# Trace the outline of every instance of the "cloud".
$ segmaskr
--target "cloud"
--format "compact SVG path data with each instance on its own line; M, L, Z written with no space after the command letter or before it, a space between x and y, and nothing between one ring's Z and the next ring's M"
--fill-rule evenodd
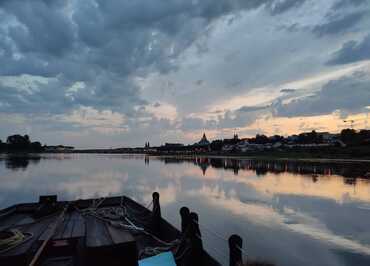
M370 99L370 77L368 72L362 72L358 71L351 75L340 78L339 79L330 81L323 86L322 89L308 96L291 100L290 102L284 103L278 99L273 105L275 116L291 117L298 116L307 116L329 114L337 110L353 113L363 112L365 108L369 105Z
M201 0L188 1L182 0L159 2L143 0L130 1L74 0L64 1L15 0L0 2L0 114L7 117L7 123L0 125L0 133L5 134L26 131L33 132L47 142L71 143L77 146L103 146L118 143L141 144L150 137L150 142L179 141L186 134L190 135L192 131L210 129L216 131L249 125L261 116L272 111L270 104L279 96L282 106L287 104L286 100L300 95L300 88L289 82L302 80L340 67L332 65L368 59L367 50L369 43L367 39L346 44L346 51L330 55L341 43L369 34L364 25L357 23L361 19L352 14L357 14L367 23L367 16L360 12L364 10L365 1L353 1L261 0ZM295 32L287 31L285 26L297 25ZM316 37L330 34L333 41ZM282 89L284 84L297 90ZM102 140L104 135L109 133L109 139Z
M274 1L270 2L267 6L268 9L272 15L277 15L285 12L293 8L296 8L304 4L307 0L285 0L281 1Z
M223 0L215 2L210 0L200 1L188 1L180 0L160 3L141 0L135 1L54 1L50 3L46 1L2 1L0 9L6 18L0 29L1 48L4 50L0 57L0 75L15 76L23 74L57 79L53 83L60 83L58 93L59 104L47 106L50 112L60 112L81 105L102 109L123 110L124 112L138 104L145 104L135 83L134 78L147 75L152 72L166 73L177 69L177 58L181 54L212 26L212 22L226 15L257 8L272 1L268 0L260 1L235 1ZM42 109L43 104L37 102L37 98L51 97L48 93L54 85L47 83L34 95L20 95L27 100L21 103L14 94L16 90L5 89L2 94L9 93L8 104L13 106L13 110L17 110L20 105L27 105L30 98L35 104L23 109L39 111L37 105ZM65 96L66 90L76 82L83 82L87 86L73 97L73 102ZM284 2L284 8L280 2L275 6L282 12L296 5Z
M240 108L235 110L227 110L221 113L217 113L217 117L210 119L204 119L193 117L187 117L179 121L183 130L203 130L226 129L244 127L252 123L258 119L261 115L269 112L270 106L244 106Z
M368 2L368 0L338 0L333 6L333 10L335 10L347 8L353 6L357 6L362 5Z
M352 63L358 61L365 60L369 60L370 58L370 34L366 35L362 40L356 41L352 40L347 42L342 45L341 49L340 49L333 54L332 53L332 57L328 62L329 65L342 64Z
M205 129L206 125L206 123L203 119L197 118L187 117L189 118L186 118L182 119L181 124L182 129L185 130L198 130Z
M265 110L269 108L271 106L244 106L238 109L239 112L252 112L256 111Z
M288 93L293 93L297 90L293 89L281 89L280 91L281 93L285 93L290 94Z
M340 34L346 32L358 23L368 14L368 10L360 10L355 12L341 16L335 16L328 21L322 24L320 24L314 27L312 31L317 35L321 37L327 35L336 34Z

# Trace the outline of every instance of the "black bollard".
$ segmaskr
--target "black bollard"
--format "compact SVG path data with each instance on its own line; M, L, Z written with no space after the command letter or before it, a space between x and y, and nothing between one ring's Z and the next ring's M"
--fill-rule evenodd
M203 265L203 253L204 255L200 230L199 229L199 221L198 216L196 213L192 212L190 214L190 228L189 226L190 231L189 234L191 246L191 255L190 259L191 261L190 265Z
M153 200L152 219L152 227L151 225L154 234L159 235L160 233L161 214L161 211L159 199L160 196L158 192L153 192L152 196Z
M194 227L195 233L196 234L200 237L197 238L201 238L201 233L199 227L199 217L197 213L193 212L191 212L189 216L191 221L192 222Z
M183 235L185 234L188 228L189 224L190 215L190 211L189 208L185 207L183 207L180 209L181 223L181 231Z
M230 256L229 259L229 266L239 266L243 264L242 255L242 250L241 252L242 244L242 239L240 236L233 234L235 235L230 236L229 241L228 239L229 245Z

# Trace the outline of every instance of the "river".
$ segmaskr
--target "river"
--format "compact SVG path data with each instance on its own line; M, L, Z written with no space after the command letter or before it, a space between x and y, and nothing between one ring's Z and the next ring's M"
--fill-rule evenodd
M0 155L0 208L4 208L16 203L37 201L40 194L57 194L59 199L66 200L113 195L126 195L145 205L150 203L152 191L159 191L163 216L177 227L180 222L178 211L183 205L198 213L205 249L226 266L229 252L226 240L233 233L239 234L244 240L243 246L247 253L246 257L266 260L280 266L311 265L370 265L370 179L361 178L370 166L366 162L359 165L340 163L334 165L298 162L275 162L221 158L178 158L150 157L141 155L65 154L44 154L25 157Z

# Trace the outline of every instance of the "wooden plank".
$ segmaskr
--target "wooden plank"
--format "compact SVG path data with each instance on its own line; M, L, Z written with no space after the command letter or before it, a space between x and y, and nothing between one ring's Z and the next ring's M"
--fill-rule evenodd
M50 223L46 229L44 231L39 237L38 239L41 241L45 241L54 229L53 230L54 224L55 223ZM54 232L54 237L58 232L59 234L60 230L63 230L63 222L57 229L55 233ZM58 219L56 218L58 217L53 217L54 220Z
M71 214L67 224L66 225L63 233L61 237L63 239L71 238L72 236L73 228L76 220L73 216L73 214Z
M6 217L5 217L2 219L1 220L0 230L5 230L3 229L14 227L17 223L26 218L29 217L27 214L19 213L14 213L10 215Z
M62 239L63 234L69 222L71 215L68 213L66 213L62 222L58 227L53 237L51 238L54 240L58 239Z
M19 226L24 225L31 223L35 221L35 219L31 218L33 217L27 216L17 222L15 225L15 226Z
M74 212L73 215L72 219L74 220L74 223L72 232L71 237L75 238L80 237L84 237L86 233L85 219L77 212Z
M48 228L45 228L45 229L39 237L38 240L42 241L46 240L47 236L51 233L52 227L53 227L52 224L48 224L50 225L46 227Z
M86 220L86 246L89 248L95 247L108 246L112 245L112 240L110 235L108 232L106 227L104 223L96 218L91 216L87 216L85 220Z
M124 231L122 230L109 225L106 225L107 228L111 238L112 239L114 244L118 244L131 242L135 242L135 238L132 235L132 234L127 231Z

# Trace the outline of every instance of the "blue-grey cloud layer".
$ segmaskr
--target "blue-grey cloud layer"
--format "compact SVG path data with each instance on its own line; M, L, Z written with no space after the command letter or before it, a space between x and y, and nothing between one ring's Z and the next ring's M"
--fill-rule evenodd
M312 95L297 99L285 104L279 101L274 104L274 109L275 115L287 117L302 116L309 116L329 114L337 110L353 113L362 112L364 111L366 107L370 105L370 78L368 73L360 72L356 72L352 75L335 80L333 80L327 83L317 92Z
M343 44L341 48L333 54L333 57L329 60L328 64L344 64L351 63L363 60L369 60L370 58L370 34L358 41L351 40Z
M121 109L125 106L143 103L132 79L138 76L144 76L151 71L163 73L176 69L175 59L204 32L213 20L230 13L245 9L256 8L269 1L186 1L182 0L166 1L147 1L143 0L131 1L16 1L1 1L0 6L1 13L6 17L0 31L1 63L0 75L9 75L14 76L25 74L55 78L60 82L58 91L51 100L60 102L56 107L40 104L39 109L45 107L43 111L63 112L65 108L82 104L94 106L98 108ZM35 108L34 103L38 99L44 104L44 97L49 98L51 89L43 85L35 95L28 95L19 91L3 90L3 94L9 93L7 105L17 106L30 104L28 111ZM65 97L65 91L76 81L86 82L86 88L72 97ZM16 92L26 101L17 101ZM54 83L49 87L55 87Z
M125 116L125 127L130 129L126 134L129 139L142 138L150 131L161 134L165 131L232 128L252 123L260 113L275 111L278 116L289 116L327 113L335 109L347 109L353 111L363 108L368 97L365 78L357 79L353 76L330 82L311 98L305 98L286 104L278 103L271 107L269 103L253 106L253 101L236 110L227 110L215 119L203 120L187 117L188 112L197 111L213 101L247 92L251 88L277 85L346 64L370 59L370 34L365 25L370 25L369 0L335 0L319 22L303 12L314 4L319 12L321 3L311 0L218 0L175 0L153 1L148 0L120 1L86 0L82 1L2 0L0 6L0 116L22 115L33 120L32 126L42 132L41 128L47 124L45 115L51 117L67 115L83 106L99 110L110 110ZM143 96L139 81L154 73L160 76L181 72L184 56L189 54L198 58L205 54L209 56L202 70L198 72L195 66L181 79L167 81L174 96L166 100L176 107L182 115L181 120L175 122L154 117L145 107L161 108L162 98L159 94L152 102ZM230 25L246 14L250 16L247 24L233 35L215 40L217 49L208 50L207 38L223 19L227 18ZM71 131L78 130L78 126L65 120L49 121L48 129ZM356 87L360 97L353 96L333 102L331 97L337 90L344 98L346 85ZM302 22L294 13L298 10L307 17ZM166 90L165 85L152 84L153 89ZM5 76L13 78L14 82L4 81ZM0 133L9 131L0 127ZM190 87L189 91L183 91L184 87ZM189 48L198 51L190 53ZM280 25L270 25L265 23L275 23ZM298 106L304 103L306 107Z

